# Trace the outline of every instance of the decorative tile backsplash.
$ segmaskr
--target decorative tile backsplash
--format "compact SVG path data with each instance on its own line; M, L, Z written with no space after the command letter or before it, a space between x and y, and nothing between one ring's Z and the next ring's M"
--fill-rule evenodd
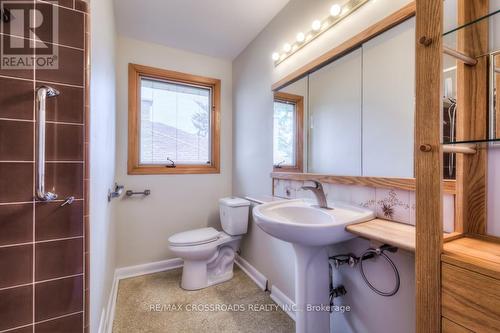
M386 219L404 223L410 223L410 196L409 191L386 189L376 188L376 212L377 216Z
M415 191L396 190L353 185L331 184L323 184L325 193L329 201L340 201L350 203L362 207L373 210L378 218L384 219L407 224L415 225ZM274 195L280 197L291 199L300 198L315 199L311 191L302 190L302 186L314 186L313 182L274 179ZM454 232L454 203L455 199L454 195L445 194L443 203L444 223L444 232Z

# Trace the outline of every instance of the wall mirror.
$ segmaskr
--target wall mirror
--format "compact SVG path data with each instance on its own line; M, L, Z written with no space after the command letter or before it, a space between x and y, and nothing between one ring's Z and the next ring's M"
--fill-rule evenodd
M496 139L500 139L500 95L499 91L500 87L500 51L496 51L491 56L491 82L490 99L491 111L492 123L491 136Z
M285 171L293 159L286 159L276 146L285 147L284 142L293 142L275 125L290 123L276 118L280 105L275 101L285 94L302 97L303 104L304 124L302 157L303 172L326 174L340 176L357 176L414 178L415 45L415 19L411 18L373 38L315 71L275 92L274 143L274 159L275 171ZM288 124L289 133L295 131ZM288 151L297 151L289 145Z
M456 141L457 133L457 64L456 59L447 55L443 55L443 89L442 93L443 99L442 128L443 132L443 143L448 143ZM456 154L445 152L443 158L443 175L444 179L455 179L456 175Z

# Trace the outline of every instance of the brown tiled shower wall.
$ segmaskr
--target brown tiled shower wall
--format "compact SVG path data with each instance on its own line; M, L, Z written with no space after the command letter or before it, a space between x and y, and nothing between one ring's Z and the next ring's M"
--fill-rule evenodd
M59 69L0 70L0 332L65 333L88 331L88 268L88 182L88 121L89 117L88 98L88 39L87 4L80 0L59 0L57 7L59 14ZM35 199L36 114L35 89L43 84L52 86L60 91L60 96L47 100L46 179L46 188L58 194L58 200L53 202L40 202ZM32 5L41 9L54 3L35 0ZM60 207L61 203L70 195L76 198L73 204ZM42 39L47 34L43 31L34 31ZM7 34L0 38L11 38Z

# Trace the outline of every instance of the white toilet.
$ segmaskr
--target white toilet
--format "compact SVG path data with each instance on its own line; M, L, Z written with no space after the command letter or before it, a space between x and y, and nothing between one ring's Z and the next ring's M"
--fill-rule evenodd
M229 280L233 277L233 265L236 252L239 247L241 236L247 232L249 211L250 202L244 199L231 197L232 198L224 198L219 200L221 224L223 232L210 227L192 230L175 234L168 239L169 243L169 248L174 255L183 259L184 263L181 286L185 290L195 290L200 289Z

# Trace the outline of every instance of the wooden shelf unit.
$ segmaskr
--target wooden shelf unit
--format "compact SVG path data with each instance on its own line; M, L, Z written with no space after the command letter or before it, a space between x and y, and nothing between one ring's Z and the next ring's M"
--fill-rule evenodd
M456 166L455 231L467 236L451 240L442 237L442 200L443 186L439 182L443 167L442 152L450 147L437 146L436 141L440 139L441 121L438 110L442 107L441 92L443 51L461 59L457 63L457 101L458 113L456 121L457 141L480 140L488 135L488 67L489 24L486 20L480 23L476 20L488 14L490 0L457 0L457 24L468 29L455 29L456 50L447 49L443 42L443 1L416 0L416 118L415 126L416 144L420 149L415 155L416 201L416 329L417 333L438 332L495 332L500 326L500 283L497 256L498 244L486 235L487 207L487 189L488 149L476 149L475 154L462 154L473 151L465 150L458 154Z

